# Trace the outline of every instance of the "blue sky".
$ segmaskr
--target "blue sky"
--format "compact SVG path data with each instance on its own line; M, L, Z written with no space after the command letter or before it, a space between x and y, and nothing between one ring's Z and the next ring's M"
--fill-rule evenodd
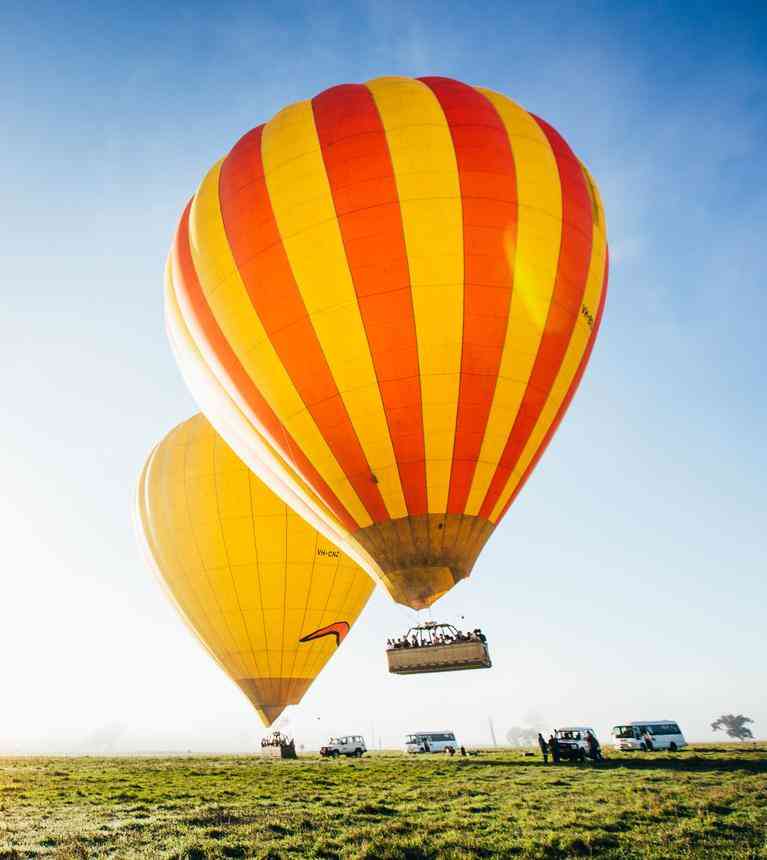
M682 3L465 3L254 4L39 4L5 3L0 20L0 93L4 110L0 157L3 208L0 349L4 397L0 437L2 552L0 652L5 655L0 749L248 749L261 731L246 702L188 636L142 563L132 533L131 511L135 477L152 443L196 410L178 375L162 330L162 269L177 217L204 172L243 133L288 104L333 84L388 74L443 74L503 91L556 126L589 166L604 196L611 249L610 291L602 331L583 384L552 446L478 562L475 575L439 603L441 616L480 624L492 636L494 670L425 679L387 677L380 644L412 618L378 593L339 654L291 717L291 728L310 746L332 731L365 731L394 746L408 730L449 722L469 743L487 741L487 717L500 734L525 721L593 723L603 736L615 721L650 718L677 718L693 738L707 739L709 722L721 712L743 711L767 734L764 688L767 518L765 514L765 312L764 237L767 218L767 16L759 3Z

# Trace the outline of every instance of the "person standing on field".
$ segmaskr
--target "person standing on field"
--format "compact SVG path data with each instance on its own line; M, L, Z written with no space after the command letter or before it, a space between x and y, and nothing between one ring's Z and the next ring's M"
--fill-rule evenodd
M586 740L589 748L589 755L594 765L601 759L601 754L598 742L595 736L589 731L586 736Z
M553 733L549 739L548 745L552 756L552 760L554 764L558 764L560 761L560 754L559 743L557 739Z
M545 766L548 762L548 744L543 736L539 731L538 736L538 742L543 758Z

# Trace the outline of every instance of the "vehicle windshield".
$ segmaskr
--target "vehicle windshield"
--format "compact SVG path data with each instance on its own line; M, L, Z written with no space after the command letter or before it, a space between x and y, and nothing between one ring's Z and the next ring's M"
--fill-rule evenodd
M557 730L555 733L557 738L561 739L570 740L581 740L581 734L579 731L569 730Z
M634 726L615 726L613 729L613 734L616 738L620 738L627 739L634 738Z
M412 743L410 744L418 743L422 740L419 736L410 734L412 735L407 735L407 743Z

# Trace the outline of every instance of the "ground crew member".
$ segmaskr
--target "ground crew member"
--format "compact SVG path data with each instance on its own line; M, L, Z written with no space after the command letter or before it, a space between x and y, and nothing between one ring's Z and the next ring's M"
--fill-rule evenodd
M548 744L543 736L539 731L538 736L538 743L544 760L544 764L548 764Z
M554 764L558 764L560 761L560 749L558 740L553 733L549 739L548 745L550 751L552 755L552 759Z

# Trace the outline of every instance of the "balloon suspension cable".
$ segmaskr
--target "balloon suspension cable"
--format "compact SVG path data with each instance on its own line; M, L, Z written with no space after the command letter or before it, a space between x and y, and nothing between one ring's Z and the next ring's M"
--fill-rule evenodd
M394 603L395 608L402 613L407 620L408 625L411 626L418 624L419 620L419 611L406 607L398 603Z
M398 603L393 603L397 610L402 613L403 618L403 622L406 632L414 627L418 627L422 622L419 610L415 610Z

